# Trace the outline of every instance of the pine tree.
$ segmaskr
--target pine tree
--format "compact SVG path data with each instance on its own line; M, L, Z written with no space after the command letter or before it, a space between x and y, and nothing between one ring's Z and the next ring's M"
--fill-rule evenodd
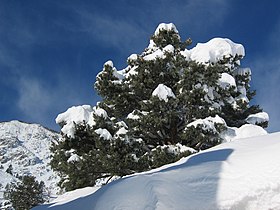
M13 168L11 164L10 164L8 168L6 169L6 173L8 173L12 175L13 175Z
M37 205L40 204L44 203L47 199L44 195L44 185L43 181L39 182L35 180L35 177L31 176L23 176L21 182L13 183L7 185L4 194L4 199L8 200L11 202L12 206L15 210L28 210Z
M68 190L95 184L96 180L106 177L120 176L153 168L176 161L182 157L187 156L197 151L209 148L222 142L222 132L229 126L239 127L247 123L248 116L262 111L258 106L250 106L249 103L254 94L249 85L251 74L250 69L240 68L240 61L243 57L244 53L228 54L205 62L196 60L190 56L191 51L186 49L191 43L190 38L183 42L174 24L160 24L155 33L151 38L149 46L140 54L132 54L127 60L128 65L125 69L118 71L111 60L105 63L102 71L97 75L94 87L103 99L85 115L91 115L83 121L66 117L62 117L58 120L62 127L63 140L53 147L54 156L51 163L53 168L61 174L61 186ZM265 127L268 123L264 121L257 125ZM222 40L231 45L235 44L229 40ZM69 116L70 111L66 111L65 116ZM69 125L72 129L69 134ZM76 107L77 111L82 107Z

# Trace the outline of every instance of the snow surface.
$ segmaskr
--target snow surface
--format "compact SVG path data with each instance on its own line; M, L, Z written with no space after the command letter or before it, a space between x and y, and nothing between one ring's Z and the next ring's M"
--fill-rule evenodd
M251 138L237 139L234 141L222 144L204 151L182 159L175 163L171 164L149 171L124 177L105 186L98 190L92 188L92 194L89 188L80 189L78 195L74 194L63 201L36 207L35 210L41 210L48 209L52 210L61 209L74 210L78 209L89 210L93 209L98 210L111 210L115 209L130 210L145 210L154 209L167 210L172 209L176 210L211 209L220 210L228 209L257 210L280 209L280 152L280 133L274 133ZM255 131L247 127L247 133Z
M175 96L173 92L170 88L163 84L159 84L156 89L152 92L152 96L156 96L161 100L165 100L163 101L168 102L168 98L175 98Z

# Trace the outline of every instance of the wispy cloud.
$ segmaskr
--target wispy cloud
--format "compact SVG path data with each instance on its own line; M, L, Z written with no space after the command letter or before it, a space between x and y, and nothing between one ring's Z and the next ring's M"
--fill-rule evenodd
M143 48L143 43L147 44L149 37L157 25L162 22L173 22L180 28L184 29L184 32L188 31L188 33L197 34L203 33L212 28L220 25L224 22L224 18L227 14L229 4L227 1L219 0L210 0L206 2L203 0L178 1L172 2L167 0L155 1L143 1L136 3L126 2L126 10L116 8L120 10L114 12L120 15L113 15L110 13L113 9L112 8L107 11L96 11L82 6L68 7L69 10L73 12L75 25L64 20L60 24L70 30L75 31L79 31L84 33L88 33L93 40L98 40L106 47L114 47L121 51L132 51L140 47Z
M29 116L34 119L37 119L44 118L47 112L50 111L51 107L52 106L54 102L50 90L45 87L44 86L40 81L33 78L28 78L24 77L19 80L18 87L18 91L19 95L18 104L17 104L19 108L24 114Z
M280 87L279 83L280 79L280 43L279 39L280 35L280 19L279 22L268 36L266 41L267 45L266 49L264 51L260 51L260 54L256 57L252 63L253 75L253 83L257 88L256 102L261 105L264 109L264 111L268 112L270 116L270 121L269 130L274 132L280 130L280 126L279 122L280 116L280 99L279 95L280 91Z
M92 90L86 91L81 87L75 85L75 81L68 78L58 77L55 85L50 85L47 81L43 81L42 79L29 76L21 76L18 80L14 80L15 84L16 84L15 88L18 93L18 99L16 105L21 112L21 116L24 118L28 117L32 121L36 122L41 123L47 126L54 127L54 120L58 114L62 112L66 109L71 106L85 104L89 103L92 104L94 103L94 95L92 92Z

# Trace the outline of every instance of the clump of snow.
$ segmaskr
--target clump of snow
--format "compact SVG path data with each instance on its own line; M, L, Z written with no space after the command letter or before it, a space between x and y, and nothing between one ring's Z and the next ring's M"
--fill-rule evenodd
M234 141L234 140L246 138L260 136L268 134L266 133L268 132L261 127L256 125L248 124L244 124L246 125L242 125L240 128L232 127L226 127L228 128L224 131L223 131L221 135L225 142L227 142Z
M232 42L230 39L224 38L214 38L212 39L206 43L198 43L195 47L190 50L190 59L199 63L216 63L220 60L221 60L225 57L227 58L233 56L233 57L237 55L242 57L245 56L245 50L243 46L243 45Z
M175 98L175 96L173 92L170 88L163 84L159 84L156 89L152 92L152 96L156 96L161 100L165 100L163 101L168 102L168 98Z
M120 121L115 124L120 128L123 127L125 128L128 128L127 124L123 121Z
M62 124L74 121L74 122L79 123L79 122L88 121L90 117L90 115L93 111L93 108L89 105L83 105L81 106L74 106L68 109L67 110L66 112L59 114L55 120L57 124Z
M149 41L149 44L147 48L148 50L148 54L150 50L157 48L156 45L152 39Z
M125 135L128 131L125 127L121 127L116 133L115 135L118 136Z
M162 50L159 49L154 52L143 57L143 59L148 61L155 60L157 58L163 58L164 56L164 54Z
M224 89L226 89L228 87L232 86L236 87L236 83L234 77L233 78L230 74L226 73L222 73L221 76L221 78L219 78L218 82L220 86Z
M262 112L258 113L249 115L246 119L246 123L247 122L251 124L259 124L264 122L268 122L269 120L269 115L265 112Z
M113 62L110 60L108 60L108 61L104 63L104 67L108 66L112 68L114 67Z
M174 47L173 46L169 44L170 45L168 45L163 48L163 52L172 53L174 53Z
M251 75L251 69L249 68L238 68L234 70L234 74L237 75L241 75L242 76L247 75Z
M107 112L103 109L95 106L94 108L93 106L93 110L96 115L100 117L103 117L104 119L108 118L108 116Z
M149 61L154 60L158 58L162 58L163 59L165 58L165 54L168 53L174 53L174 48L173 46L169 44L170 45L165 46L161 51L161 49L157 49L157 50L143 57L143 59Z
M110 132L106 129L99 128L95 130L95 134L96 132L100 137L101 138L105 139L106 140L111 140L112 138L112 134L111 136Z
M81 159L79 155L75 154L73 154L68 158L67 162L70 163L77 162Z
M168 152L176 155L179 154L183 153L184 152L196 153L197 151L194 149L186 146L179 143L175 144L177 145L167 145L159 146L151 151L158 149L156 148L167 149Z
M249 103L249 100L247 96L245 95L247 94L243 94L241 93L237 98L236 96L236 100L241 100L241 101ZM242 91L245 89L237 89Z
M126 74L125 73L125 77L128 77L132 75L136 75L139 73L135 70L139 67L137 66L133 66L135 67L130 68Z
M114 77L115 77L119 80L121 81L122 80L125 78L124 73L123 71L118 71L114 66L113 62L110 60L104 63L104 67L103 70L107 67L105 66L110 66L108 67L112 68ZM99 75L103 72L101 72L96 76L99 77Z
M113 71L114 69L113 74L117 79L121 81L122 80L126 77L125 76L122 71L117 71L116 67L115 69L114 67Z
M135 111L133 111L133 112L128 114L127 119L137 120L141 117L135 113Z
M212 131L217 132L215 126L215 124L221 124L225 125L226 124L223 118L222 118L217 115L214 117L209 117L202 119L198 119L188 124L187 127L195 126L194 127L196 128L197 126L201 126L203 130L208 131Z
M180 54L184 56L186 60L190 60L191 53L190 50L186 49L185 50L180 52Z
M244 125L243 125L239 128L235 130L236 134L235 138L234 139L246 138L258 136L265 135L267 134L267 130L266 132L262 127L256 125L246 124Z
M173 23L167 23L169 24L164 23L160 23L156 29L154 35L158 35L160 31L166 30L167 31L173 31L177 33L178 33L178 31L176 27Z
M137 60L138 56L137 54L131 54L128 58L129 61L133 61Z
M63 133L69 137L74 137L75 133L75 124L79 124L84 122L89 125L91 126L95 125L95 120L94 122L93 114L94 114L105 119L108 118L107 112L103 109L98 107L93 107L89 105L83 105L79 106L74 106L70 108L65 112L58 115L56 119L56 123L62 126L61 130Z
M55 120L57 124L61 125L62 126L61 130L63 133L64 134L70 137L74 137L75 131L75 124L78 124L84 122L89 124L90 125L94 125L95 123L93 119L93 115L94 109L89 105L83 105L81 106L74 106L68 109L67 110L66 112L59 114Z

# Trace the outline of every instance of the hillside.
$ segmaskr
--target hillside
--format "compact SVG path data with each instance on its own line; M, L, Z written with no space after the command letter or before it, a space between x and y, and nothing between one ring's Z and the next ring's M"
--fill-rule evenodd
M59 198L52 204L45 205L34 208L36 210L42 210L47 209L54 210L63 209L72 210L81 209L85 210L96 209L94 210L127 209L141 210L154 209L166 210L175 209L255 209L280 209L280 152L280 133L274 133L255 137L239 139L226 143L220 145L183 159L173 164L167 165L154 170L126 177L111 183L96 191L96 188L85 188L70 192ZM247 133L250 133L250 129L247 129Z
M49 148L52 141L58 140L61 136L57 133L37 124L32 124L16 121L12 121L10 122L1 122L0 125L0 192L0 205L3 200L3 194L6 184L18 180L16 177L24 175L33 175L40 181L44 181L51 195L55 195L58 190L56 184L58 181L58 177L54 175L54 173L48 164L50 160L50 153ZM11 164L12 168L12 174L7 173L6 170Z

